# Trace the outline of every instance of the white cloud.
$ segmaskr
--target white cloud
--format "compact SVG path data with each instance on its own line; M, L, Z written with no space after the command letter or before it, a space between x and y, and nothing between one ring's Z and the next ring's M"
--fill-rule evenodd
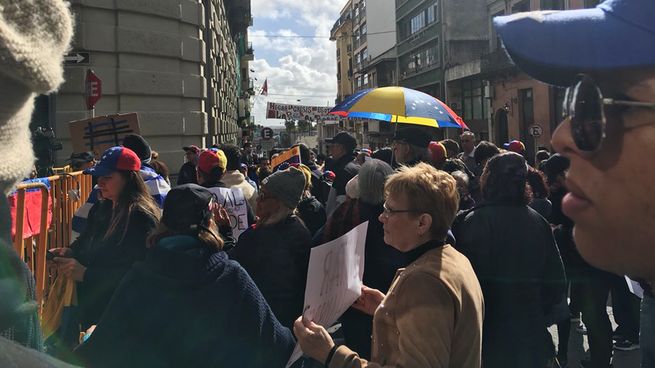
M249 65L256 71L252 75L258 78L256 84L260 86L267 78L269 96L256 95L253 111L257 124L272 125L279 125L278 121L265 119L266 101L274 102L324 106L328 104L332 105L336 96L336 58L335 43L328 39L332 26L337 19L343 5L329 0L252 0L252 9L256 24L250 31L250 40L253 44L256 60ZM263 18L280 20L280 28L257 29L257 19ZM318 38L280 37L269 36L299 36L298 31L293 29L301 23L304 29L313 29L313 35ZM267 59L262 59L260 55L266 55Z

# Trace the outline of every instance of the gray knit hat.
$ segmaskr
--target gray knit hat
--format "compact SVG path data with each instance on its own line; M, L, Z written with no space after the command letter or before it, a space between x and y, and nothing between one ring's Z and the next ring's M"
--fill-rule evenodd
M33 100L36 94L47 94L57 89L63 81L63 59L73 34L73 20L67 3L61 0L1 0L0 5L0 88L0 154L3 158L0 162L0 192L6 192L30 171L34 160L30 140L29 124L33 108Z
M278 199L287 207L294 210L300 201L305 185L305 177L302 171L291 166L289 169L278 171L268 176L262 181L262 185L270 192L272 196Z

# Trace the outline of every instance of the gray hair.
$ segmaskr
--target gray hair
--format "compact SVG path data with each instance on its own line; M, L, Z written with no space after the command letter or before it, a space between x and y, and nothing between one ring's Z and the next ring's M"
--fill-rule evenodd
M463 132L460 136L460 137L467 136L472 136L475 140L475 133L469 130L467 130Z
M378 159L372 159L367 161L362 165L358 175L359 193L359 197L362 202L375 205L380 204L384 202L384 187L387 177L393 173L393 170L391 166L385 162Z

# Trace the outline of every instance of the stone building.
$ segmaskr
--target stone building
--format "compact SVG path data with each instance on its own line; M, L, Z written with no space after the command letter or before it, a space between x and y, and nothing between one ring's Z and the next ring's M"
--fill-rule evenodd
M138 112L141 133L175 173L183 161L182 146L191 144L206 146L220 142L237 142L241 125L248 123L252 83L249 77L248 61L252 60L253 51L247 39L247 28L252 25L250 0L70 0L75 17L75 33L70 60L65 69L66 81L56 94L39 97L31 126L50 125L63 145L63 149L57 152L57 163L62 164L72 151L67 122L88 117L85 104L85 74L90 68L101 78L103 95L95 110L96 115ZM90 57L78 64L75 58L79 52Z

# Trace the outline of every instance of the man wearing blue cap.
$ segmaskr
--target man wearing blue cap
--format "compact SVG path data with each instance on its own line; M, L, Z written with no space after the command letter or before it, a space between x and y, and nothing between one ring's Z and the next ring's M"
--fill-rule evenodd
M591 265L640 280L646 291L642 300L641 333L642 367L655 367L655 300L653 294L655 283L655 225L655 198L652 194L655 182L655 168L649 158L655 156L655 49L655 0L608 0L592 9L551 12L534 12L496 18L494 23L508 53L518 66L533 77L547 83L568 88L564 104L564 120L554 133L552 144L558 152L570 159L570 168L566 177L566 184L570 192L562 199L563 212L575 221L574 237L580 253ZM592 363L596 366L592 350Z

